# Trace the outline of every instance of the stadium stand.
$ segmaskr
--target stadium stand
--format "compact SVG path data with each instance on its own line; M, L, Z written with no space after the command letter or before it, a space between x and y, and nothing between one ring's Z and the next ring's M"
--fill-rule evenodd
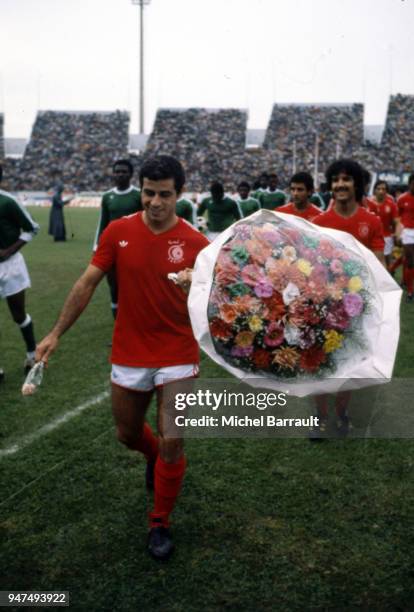
M240 180L252 182L263 171L276 171L280 179L281 187L285 187L295 168L314 172L315 141L317 133L319 154L318 169L321 175L329 163L339 155L353 157L374 172L386 171L403 172L411 170L414 157L414 96L399 94L390 98L385 127L382 134L378 126L373 138L363 124L363 104L274 104L262 145L261 139L253 146L247 143L247 111L240 109L218 109L196 108L158 110L153 129L142 152L137 151L146 141L129 138L129 114L125 112L70 112L44 111L37 114L29 142L21 160L7 157L4 161L4 188L11 190L49 190L59 176L69 191L104 191L111 185L111 167L114 159L129 156L138 170L144 159L155 154L167 153L177 156L186 168L188 191L206 191L213 180L221 180L226 190L232 191ZM4 159L3 117L0 113L0 158Z
M296 154L296 164L298 168L305 168L310 171L314 170L315 143L318 139L319 159L318 168L323 169L334 159L339 155L344 156L351 156L355 148L363 146L363 104L274 104L263 145L264 149L278 151L282 158L282 163L278 170L282 182L287 182L292 171L293 158Z
M72 112L44 111L38 113L32 130L31 137L18 168L18 176L10 177L8 182L13 184L14 190L50 190L58 176L68 190L79 191L98 191L107 189L110 183L112 160L128 155L129 129L129 114L125 112L84 112L80 111Z
M382 162L387 168L397 166L402 171L411 171L414 157L414 96L398 94L390 98L384 132L381 143L381 147L383 151L383 157Z
M218 109L191 108L187 109L160 109L157 113L153 130L148 141L144 154L144 158L156 154L168 153L177 157L182 161L188 178L186 187L191 191L201 191L213 180L222 180L226 183L226 178L231 180L233 186L233 179L235 168L244 155L246 138L247 112L239 109Z

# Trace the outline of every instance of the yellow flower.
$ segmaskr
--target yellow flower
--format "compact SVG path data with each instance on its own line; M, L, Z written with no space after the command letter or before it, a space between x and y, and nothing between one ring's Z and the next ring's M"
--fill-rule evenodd
M348 283L348 288L351 293L356 293L360 291L362 289L363 285L362 281L360 277L361 276L355 276L351 277Z
M297 262L297 266L302 273L306 276L309 276L311 273L313 268L309 261L304 259L299 259Z
M324 331L325 339L323 348L326 353L330 353L338 349L342 346L343 335L334 330Z
M251 332L245 331L243 331L238 333L235 339L237 346L244 348L251 346L253 342L254 338L254 334Z
M253 315L249 320L249 327L252 332L259 332L263 327L263 323L261 318L257 315Z

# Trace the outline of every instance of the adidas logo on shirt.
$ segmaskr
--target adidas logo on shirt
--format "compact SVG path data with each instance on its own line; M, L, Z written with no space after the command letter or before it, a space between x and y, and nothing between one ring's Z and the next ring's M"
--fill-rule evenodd
M124 240L120 241L119 242L119 246L123 248L125 248L128 244L128 242Z

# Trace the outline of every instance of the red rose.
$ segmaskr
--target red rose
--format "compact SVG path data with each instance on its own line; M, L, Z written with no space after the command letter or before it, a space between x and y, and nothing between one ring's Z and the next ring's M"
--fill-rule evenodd
M220 339L225 340L229 339L232 335L232 331L231 326L220 319L215 317L210 323L210 331L213 337Z
M318 347L314 347L309 349L302 352L300 360L300 367L304 370L308 372L315 372L319 367L326 359L326 355L322 348Z
M259 369L265 369L269 367L272 359L271 353L263 349L257 349L252 356L252 360L255 366Z

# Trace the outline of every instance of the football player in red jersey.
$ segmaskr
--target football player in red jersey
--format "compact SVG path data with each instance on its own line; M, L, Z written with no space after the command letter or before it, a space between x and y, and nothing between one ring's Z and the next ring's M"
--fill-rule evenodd
M320 226L341 230L349 233L373 252L384 265L384 241L381 221L378 216L374 215L359 204L364 196L364 181L363 168L355 161L348 159L341 159L331 163L326 172L328 187L333 193L334 204L331 208L314 219L313 223ZM350 426L349 416L347 410L351 395L351 391L345 391L337 394L335 400L338 432L344 436L348 433ZM324 431L327 425L328 411L328 395L321 395L316 398L318 413L320 420L320 430Z
M387 182L383 180L377 180L374 186L374 197L373 202L376 206L375 214L379 216L382 222L385 245L384 250L384 255L387 267L389 270L391 263L392 252L394 245L394 239L396 228L396 222L398 218L398 210L394 199L389 195Z
M118 311L114 330L111 359L112 407L119 440L129 448L143 453L147 461L147 488L154 488L154 506L150 516L148 547L150 554L157 559L166 559L174 549L169 529L169 517L181 488L186 465L182 440L164 437L163 422L166 408L163 404L162 390L164 382L195 377L198 373L199 351L190 323L185 292L168 279L169 274L176 273L183 288L190 283L188 269L193 267L197 254L210 243L203 235L186 222L176 216L176 201L183 188L185 177L181 163L169 156L160 156L144 162L140 172L141 198L143 210L113 221L103 232L97 249L87 269L75 284L68 296L55 326L37 347L36 358L45 362L57 347L60 336L72 326L89 302L97 286L108 271L115 265L119 292ZM144 416L154 393L156 394L159 436L155 436Z
M310 221L317 216L321 214L321 209L311 203L309 199L312 195L314 191L314 185L312 176L306 172L299 172L292 176L290 180L290 197L291 201L287 204L275 209L279 212L287 214L292 214Z
M409 176L408 185L408 191L399 197L397 203L399 218L399 222L397 228L397 235L401 240L404 252L405 268L406 266L405 275L407 290L407 302L414 302L413 294L414 276L414 172Z

